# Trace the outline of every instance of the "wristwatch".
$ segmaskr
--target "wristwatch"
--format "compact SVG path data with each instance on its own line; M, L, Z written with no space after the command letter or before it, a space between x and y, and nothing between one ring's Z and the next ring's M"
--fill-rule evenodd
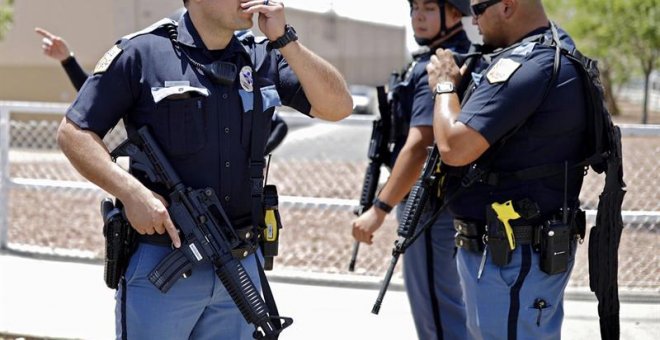
M435 100L436 95L446 93L455 93L456 91L453 83L448 81L444 81L446 82L441 82L436 85L433 97Z
M295 30L291 25L287 24L285 26L285 31L284 35L283 35L274 41L270 42L270 48L273 49L279 49L285 46L289 43L298 40L298 38L297 34Z
M382 201L377 198L375 198L372 205L378 208L386 213L390 213L392 211L393 207L386 203Z

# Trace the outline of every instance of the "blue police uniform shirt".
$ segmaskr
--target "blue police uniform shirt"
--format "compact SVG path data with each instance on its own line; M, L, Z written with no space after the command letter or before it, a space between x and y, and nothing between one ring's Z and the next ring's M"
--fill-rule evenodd
M410 70L404 75L405 79L396 86L397 100L393 114L397 116L395 119L396 126L394 127L400 132L395 144L392 161L392 166L401 149L405 143L409 128L420 126L433 126L434 103L433 96L428 81L428 74L426 70L426 66L434 52L429 51L424 53L417 58L413 63ZM465 31L460 31L441 44L441 48L450 50L457 53L467 53L470 48L471 43Z
M585 155L582 148L586 126L586 116L585 97L577 69L567 58L562 56L557 80L544 97L553 69L555 48L528 41L513 48L506 49L497 56L475 84L471 95L463 105L458 120L481 134L489 143L491 147L481 158L492 152L497 152L491 167L495 173L508 173L541 165L562 164L567 160L569 166L582 161ZM474 184L454 200L449 209L457 217L485 222L486 206L492 203L529 198L538 203L544 219L564 205L564 173L557 176L521 181L508 181L495 186L480 182ZM506 81L491 83L486 76L503 58L520 65ZM582 183L582 169L568 171L568 206L576 204ZM572 50L576 46L566 33L560 30L560 40L566 49ZM495 143L523 122L522 126L501 148ZM528 38L541 34L551 38L550 28L542 28L529 33ZM458 184L453 180L448 192L455 190Z
M252 69L256 46L267 42L258 42L250 35L234 36L225 49L213 51L206 48L187 13L181 17L177 28L179 45L198 63L207 64L217 61L227 61L235 64L242 74L230 86L215 84L174 47L166 28L158 24L120 40L114 49L116 56L105 54L107 71L97 72L86 81L76 99L67 112L67 118L82 129L89 130L102 137L122 119L127 127L137 129L147 125L184 184L193 188L213 188L235 226L249 224L251 203L248 164L250 149L252 118L261 116L267 122L263 133L268 133L272 114L276 106L287 105L307 115L311 107L296 76L278 51L268 51L258 74ZM252 88L249 73L260 81L263 112L253 112ZM158 187L145 183L151 189L158 192Z

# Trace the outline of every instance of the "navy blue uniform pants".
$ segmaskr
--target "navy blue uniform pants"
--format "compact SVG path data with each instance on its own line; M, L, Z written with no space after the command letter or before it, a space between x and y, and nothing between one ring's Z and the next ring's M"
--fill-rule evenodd
M242 340L253 339L252 334L254 327L246 322L236 305L208 262L195 266L190 277L178 280L167 293L163 294L148 280L148 275L155 267L172 249L168 247L140 243L129 263L125 276L125 283L121 285L116 294L116 339L210 339ZM255 255L251 255L241 261L251 279L259 290L260 282Z
M540 256L528 245L518 245L512 254L511 263L501 267L496 266L488 255L481 278L477 279L482 254L462 249L458 250L457 259L467 310L469 338L477 340L486 339L532 340L549 339L560 339L563 316L563 297L574 263L576 243L573 242L573 251L569 258L568 270L562 274L548 275L539 268Z
M436 220L406 251L403 255L403 270L405 287L409 300L418 338L424 340L451 339L467 339L465 303L464 305L455 256L454 237L455 233L451 216L445 213L440 215ZM430 211L425 211L420 219L420 228L431 217ZM397 211L399 219L402 214L404 204L399 204Z

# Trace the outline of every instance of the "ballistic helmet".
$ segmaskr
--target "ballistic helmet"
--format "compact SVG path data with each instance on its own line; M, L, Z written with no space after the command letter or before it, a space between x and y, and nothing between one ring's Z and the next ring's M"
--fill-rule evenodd
M471 14L470 5L470 1L468 0L438 0L436 1L440 4L448 3L452 5L460 11L463 15L464 16L470 16ZM408 1L412 7L412 4L413 0L408 0Z

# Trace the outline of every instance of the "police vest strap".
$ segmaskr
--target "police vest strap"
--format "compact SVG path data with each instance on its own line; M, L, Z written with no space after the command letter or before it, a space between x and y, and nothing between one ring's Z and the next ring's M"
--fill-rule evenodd
M266 227L265 223L263 203L264 181L264 177L263 172L265 163L264 158L267 118L263 111L263 102L261 94L261 81L262 65L269 55L265 49L265 45L255 44L252 55L253 57L253 110L249 117L251 120L251 128L249 168L251 191L251 209L252 221L257 227L258 231ZM288 326L292 321L291 319L284 319L284 326L282 326L282 319L278 318L279 313L275 301L262 265L256 253L254 254L260 278L264 299L273 323L278 329ZM279 334L274 336L276 340L279 336Z

